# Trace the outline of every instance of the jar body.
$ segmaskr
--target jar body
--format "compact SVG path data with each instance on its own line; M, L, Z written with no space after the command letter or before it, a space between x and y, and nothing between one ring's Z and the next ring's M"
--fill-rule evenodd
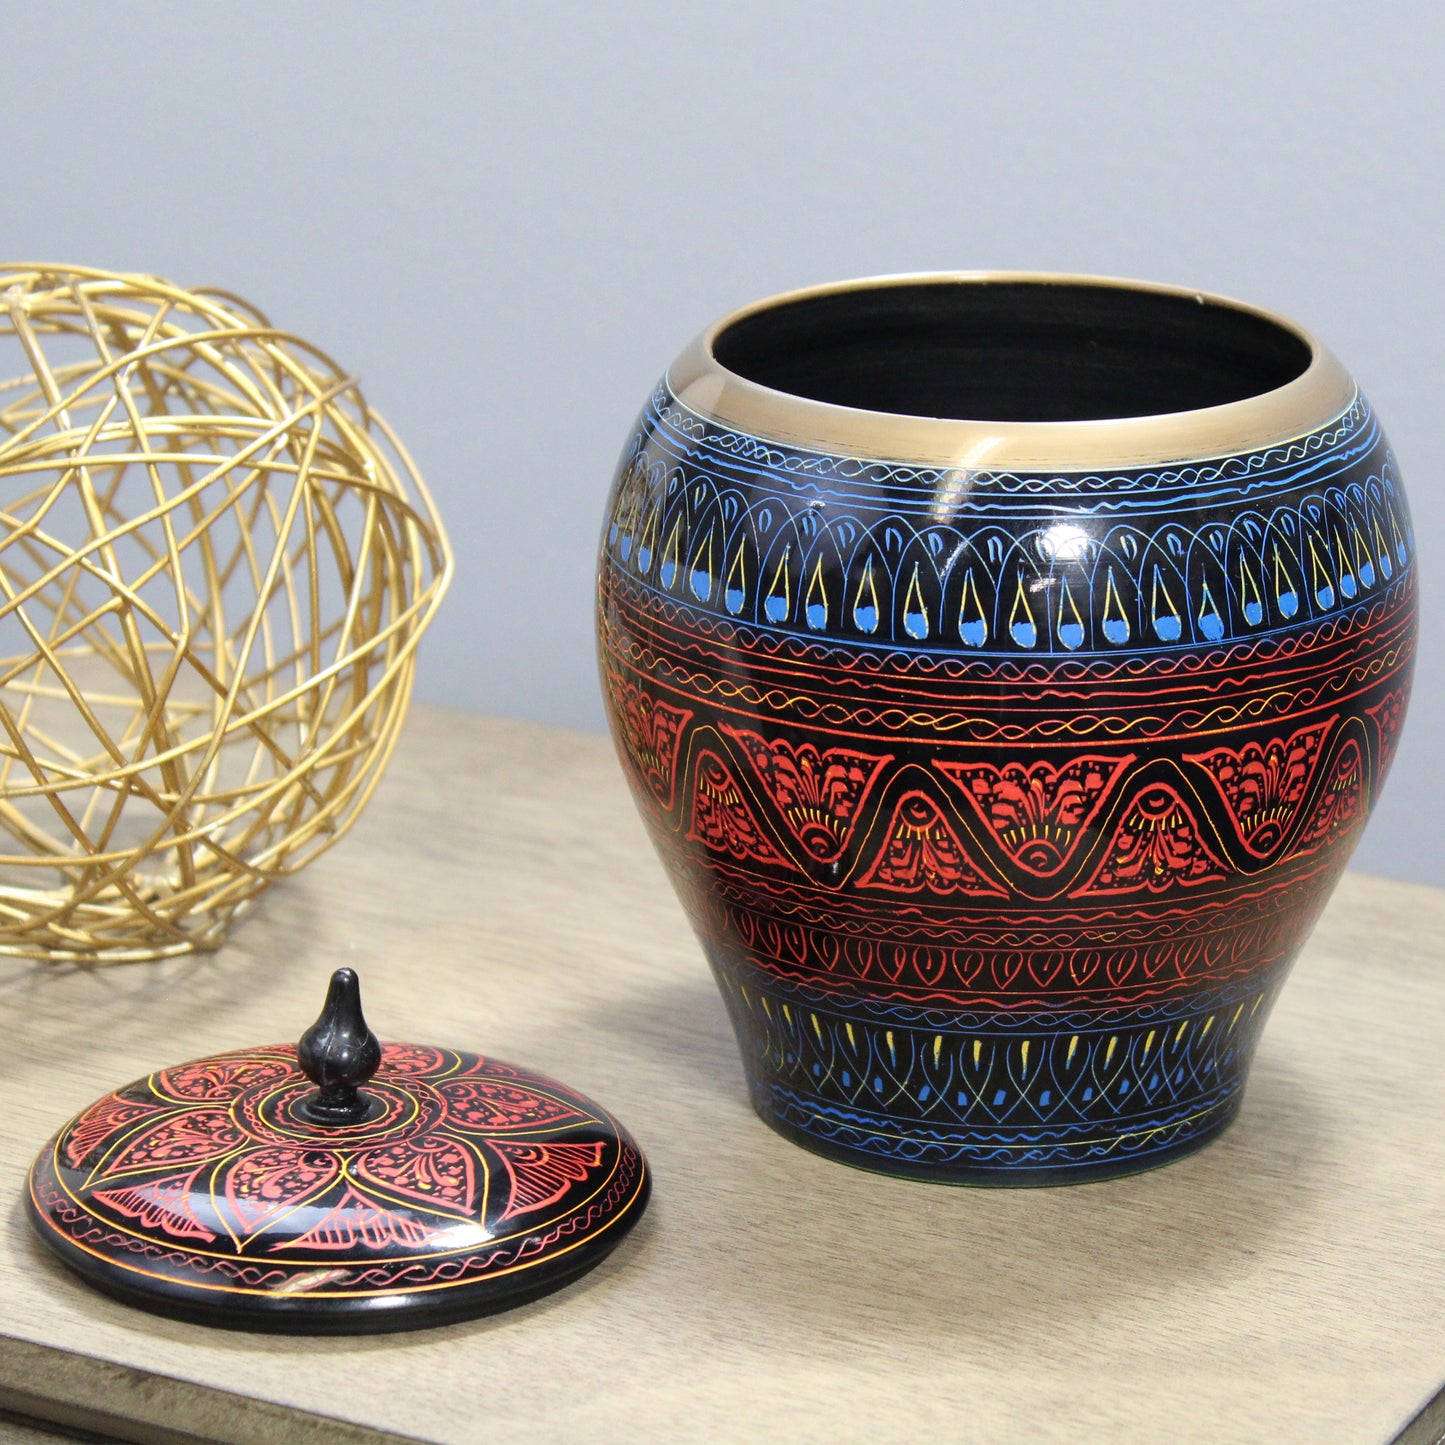
M756 1109L772 1127L813 1150L879 1171L959 1182L1025 1184L1079 1181L1151 1167L1207 1142L1234 1117L1255 1044L1287 972L1347 860L1387 770L1408 697L1416 628L1414 541L1385 435L1362 397L1293 440L1242 454L1132 468L991 472L858 457L752 435L689 408L663 383L626 446L608 505L599 576L600 665L612 728L637 803L708 957L732 1017Z

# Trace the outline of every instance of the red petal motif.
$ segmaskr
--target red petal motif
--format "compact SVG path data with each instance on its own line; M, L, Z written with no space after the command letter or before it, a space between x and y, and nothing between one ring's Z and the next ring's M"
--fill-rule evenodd
M754 732L725 725L723 730L741 746L760 783L779 810L793 835L812 857L821 862L833 862L843 853L867 798L883 767L893 755L872 755L838 747L821 751L810 742L795 746L782 739L768 740Z
M712 751L703 751L699 757L693 794L691 826L687 836L689 842L700 842L714 852L728 855L737 860L752 859L766 864L792 866L772 843L754 814L732 773L721 759Z
M1379 746L1375 784L1376 794L1382 786L1391 764L1403 721L1408 692L1408 688L1401 687L1392 690L1386 694L1381 702L1367 711L1377 728Z
M1340 838L1364 816L1364 780L1361 750L1353 737L1346 739L1336 756L1329 779L1309 821L1294 845L1294 855L1311 852Z
M121 1153L106 1164L102 1177L110 1178L147 1169L196 1165L221 1158L243 1144L246 1136L233 1124L226 1112L219 1109L197 1109L169 1115L131 1140Z
M896 892L945 894L956 891L971 896L1003 896L1001 890L987 881L969 859L963 846L937 805L923 792L912 791L902 796L895 808L884 843L858 885Z
M221 1194L230 1217L243 1240L263 1230L272 1220L321 1190L339 1175L339 1163L329 1151L283 1146L262 1149L244 1154L227 1169L221 1184Z
M601 1165L603 1143L526 1143L494 1141L491 1146L502 1160L510 1180L511 1193L507 1208L498 1218L503 1220L539 1210L560 1200L573 1185L587 1179L589 1174Z
M416 1145L405 1142L375 1147L358 1154L352 1167L358 1180L404 1196L429 1208L441 1208L473 1217L481 1214L481 1202L477 1185L477 1161L471 1151L455 1141L443 1138L429 1138Z
M1229 812L1239 841L1254 855L1263 858L1276 849L1289 830L1317 769L1325 738L1337 720L1337 716L1298 729L1289 736L1247 742L1240 748L1219 747L1204 753L1187 755L1184 760L1198 764L1209 774Z
M285 1248L306 1251L324 1251L345 1252L363 1248L379 1251L395 1245L408 1250L426 1243L432 1232L420 1222L378 1205L349 1187L340 1201L303 1235L291 1241L273 1246L273 1250Z
M404 1044L385 1044L382 1053L382 1061L379 1072L386 1072L408 1075L428 1075L442 1072L454 1061L441 1050L432 1047Z
M211 1241L217 1237L197 1219L190 1205L197 1179L204 1169L202 1165L190 1172L120 1189L95 1191L91 1197L124 1217L137 1219L146 1229L159 1229L175 1238Z
M1177 791L1167 784L1154 784L1146 788L1131 801L1115 829L1114 836L1088 884L1071 891L1070 897L1130 893L1142 890L1159 894L1177 885L1191 886L1220 880L1226 876L1226 868L1205 841L1199 820Z
M136 1122L159 1111L160 1106L150 1102L127 1100L112 1094L94 1104L77 1118L62 1142L62 1159L70 1168L85 1168L93 1156L99 1156L115 1135Z
M991 764L939 760L935 766L960 787L1005 854L1018 866L1040 879L1061 872L1134 754L1118 756L1080 755L1057 765L1048 762Z
M296 1074L296 1067L279 1060L242 1055L237 1057L222 1057L190 1063L162 1071L153 1078L156 1092L186 1102L229 1102L250 1087Z
M634 685L609 672L619 734L624 747L651 793L664 808L671 809L675 792L675 773L681 735L693 713L653 699Z
M483 1079L472 1078L446 1081L436 1087L448 1110L448 1123L456 1127L489 1132L551 1126L587 1120L590 1116L571 1106L522 1086Z

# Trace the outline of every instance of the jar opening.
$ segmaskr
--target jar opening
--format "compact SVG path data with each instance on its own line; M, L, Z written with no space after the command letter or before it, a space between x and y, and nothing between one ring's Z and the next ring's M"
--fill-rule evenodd
M713 357L729 372L772 390L832 405L906 416L993 422L1072 422L1172 414L1228 404L1276 390L1303 374L1312 362L1311 347L1303 337L1261 314L1194 294L1099 284L947 280L869 286L804 295L749 313L727 325L712 341Z

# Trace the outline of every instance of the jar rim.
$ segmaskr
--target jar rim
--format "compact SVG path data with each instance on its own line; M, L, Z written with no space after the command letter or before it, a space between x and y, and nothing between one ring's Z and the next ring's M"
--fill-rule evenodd
M1071 472L1170 464L1250 452L1291 441L1329 422L1353 405L1357 394L1353 379L1331 352L1304 327L1272 311L1200 289L1123 278L1052 272L968 271L911 273L861 278L787 291L752 302L719 318L703 331L669 368L667 383L678 401L704 419L785 445L877 461L987 472L1044 470ZM1120 290L1222 308L1275 327L1303 345L1309 359L1301 371L1280 385L1219 404L1174 411L1068 420L988 420L869 409L780 390L732 370L716 356L717 340L739 323L801 303L897 288L960 285Z

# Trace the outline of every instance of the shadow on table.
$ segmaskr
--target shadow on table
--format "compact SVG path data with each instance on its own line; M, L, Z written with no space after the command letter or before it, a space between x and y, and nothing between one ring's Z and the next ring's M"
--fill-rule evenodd
M1148 1173L1094 1184L1038 1189L981 1189L896 1180L821 1159L772 1133L750 1112L733 1036L709 978L659 988L647 1006L588 1019L648 1055L659 1080L694 1096L713 1091L687 1119L674 1109L659 1124L641 1117L631 1123L654 1142L660 1194L678 1188L660 1231L657 1268L679 1270L715 1319L738 1312L786 1339L864 1334L876 1340L892 1325L915 1333L922 1319L935 1338L988 1341L993 1347L1042 1340L1148 1299L1173 1298L1187 1309L1193 1290L1213 1291L1241 1277L1341 1169L1324 1118L1308 1085L1267 1049L1252 1072L1240 1118L1224 1135L1198 1153Z
M617 1045L654 1075L669 1078L674 1086L691 1094L704 1093L709 1103L718 1094L747 1105L747 1088L735 1039L723 1002L702 961L698 959L696 976L650 989L644 998L635 994L624 1001L594 1009L585 1018L585 1026L617 1041Z
M771 1216L758 1221L760 1234L789 1241L785 1252L770 1251L768 1289L745 1263L709 1282L718 1291L750 1280L747 1306L799 1327L824 1326L855 1310L871 1336L894 1325L916 1331L922 1318L936 1338L977 1339L996 1347L1037 1348L1055 1334L1078 1337L1080 1327L1153 1300L1172 1299L1188 1310L1194 1291L1210 1292L1249 1275L1254 1255L1264 1253L1332 1173L1323 1120L1297 1077L1274 1065L1253 1079L1240 1118L1227 1133L1198 1153L1146 1174L1093 1184L1028 1190L975 1189L889 1180L806 1156L787 1169L799 1186L789 1191L776 1149L770 1149Z

